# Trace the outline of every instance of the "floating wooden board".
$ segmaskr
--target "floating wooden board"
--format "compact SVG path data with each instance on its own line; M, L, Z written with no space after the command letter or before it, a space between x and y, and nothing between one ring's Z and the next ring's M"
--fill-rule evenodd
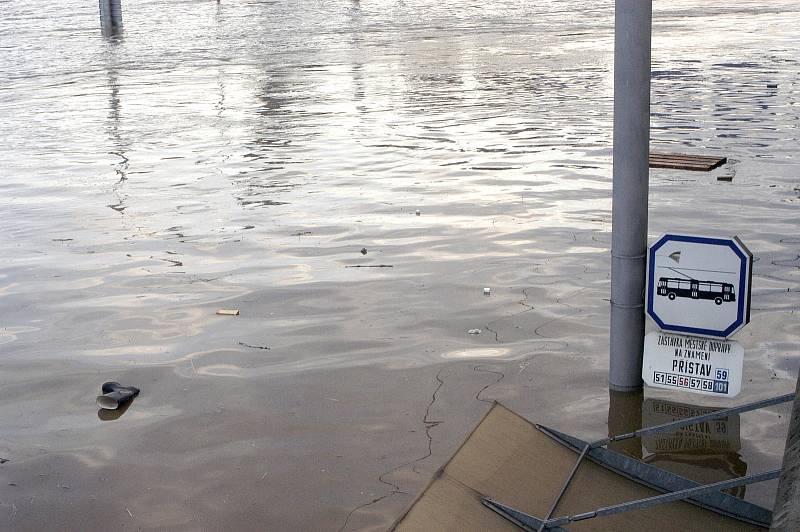
M697 171L710 171L726 163L728 158L724 157L707 156L650 152L649 157L649 168L661 168Z

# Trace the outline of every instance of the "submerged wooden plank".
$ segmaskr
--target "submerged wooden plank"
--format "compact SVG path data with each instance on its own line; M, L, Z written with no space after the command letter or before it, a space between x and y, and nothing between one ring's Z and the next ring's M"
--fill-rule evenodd
M721 158L716 156L693 154L668 153L662 152L649 152L651 157L671 158L688 159L693 159L715 161Z
M706 172L714 169L708 166L710 165L693 165L677 162L651 162L649 165L650 168L673 169L679 170L698 171Z
M685 162L691 164L714 164L725 158L708 158L676 156L661 155L655 154L651 154L650 159L653 160L674 161L678 161Z
M678 169L696 171L710 171L726 163L728 158L724 157L708 156L685 154L665 153L651 152L649 155L649 167L654 168Z
M716 161L704 161L692 159L678 158L665 158L655 157L649 159L649 164L665 164L682 165L703 167L703 168L712 166L718 162Z
M551 439L529 422L497 403L423 492L405 512L391 530L421 532L463 532L491 530L505 531L515 528L481 503L481 497L488 496L532 515L543 516L563 483L576 458L576 453ZM714 530L741 531L761 529L684 502L675 502L633 512L572 523L565 528L573 532L587 532L615 530L703 531ZM586 511L603 506L655 495L656 491L636 483L589 461L582 464L556 511L558 516Z
M675 165L696 166L706 168L714 165L719 161L704 161L692 159L676 158L665 158L655 157L649 159L650 165L657 164L670 164Z

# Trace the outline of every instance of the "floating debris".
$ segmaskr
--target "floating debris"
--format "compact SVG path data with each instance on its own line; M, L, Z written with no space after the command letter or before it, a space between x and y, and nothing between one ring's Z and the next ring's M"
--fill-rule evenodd
M271 350L269 346L251 345L244 342L239 341L238 344L244 347L255 349L267 350Z
M102 409L115 410L126 403L130 401L140 393L139 389L133 386L123 386L117 382L107 382L102 385L101 389L103 395L97 396L96 400L97 406Z
M216 313L217 315L234 316L238 316L240 313L239 309L218 309Z
M693 155L689 154L663 153L649 152L649 168L660 168L675 169L695 171L710 171L726 163L727 157Z
M368 252L366 248L364 246L360 251L360 252L362 255L366 255Z

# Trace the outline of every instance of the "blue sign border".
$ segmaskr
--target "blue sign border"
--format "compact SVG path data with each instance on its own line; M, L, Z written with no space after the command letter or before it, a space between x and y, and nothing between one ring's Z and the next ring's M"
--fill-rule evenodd
M667 331L675 331L690 334L727 338L735 331L749 321L749 290L748 267L750 263L750 256L744 254L732 239L727 239L682 235L666 234L651 246L648 252L648 268L647 273L648 277L647 294L647 313L656 323L660 329ZM675 241L715 245L729 247L741 261L739 280L739 288L748 287L747 297L737 297L737 319L723 331L709 329L672 325L663 322L656 314L653 309L655 257L656 251L670 241Z

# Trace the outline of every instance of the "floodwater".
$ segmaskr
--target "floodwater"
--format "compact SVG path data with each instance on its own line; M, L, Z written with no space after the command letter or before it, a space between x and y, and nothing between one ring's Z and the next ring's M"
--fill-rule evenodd
M496 399L532 420L587 439L646 420L651 398L702 406L722 406L791 391L799 365L800 167L797 157L800 116L800 5L792 1L710 3L698 1L655 2L651 149L728 156L728 164L710 173L651 170L650 236L668 231L740 237L755 254L751 324L735 337L745 348L745 383L737 401L655 391L611 402L606 386L609 285L613 28L613 2L499 0L487 3L436 1L187 1L123 0L124 32L112 38L101 36L96 2L2 1L0 58L0 459L0 529L19 530L263 530L383 529L396 518ZM734 423L740 437L707 460L656 456L654 461L753 473L780 465L788 406L743 415ZM98 415L93 399L107 379L138 386L143 392L121 416ZM776 483L747 487L746 498L770 507ZM239 308L239 317L216 316L219 308ZM645 442L632 454L651 453Z

